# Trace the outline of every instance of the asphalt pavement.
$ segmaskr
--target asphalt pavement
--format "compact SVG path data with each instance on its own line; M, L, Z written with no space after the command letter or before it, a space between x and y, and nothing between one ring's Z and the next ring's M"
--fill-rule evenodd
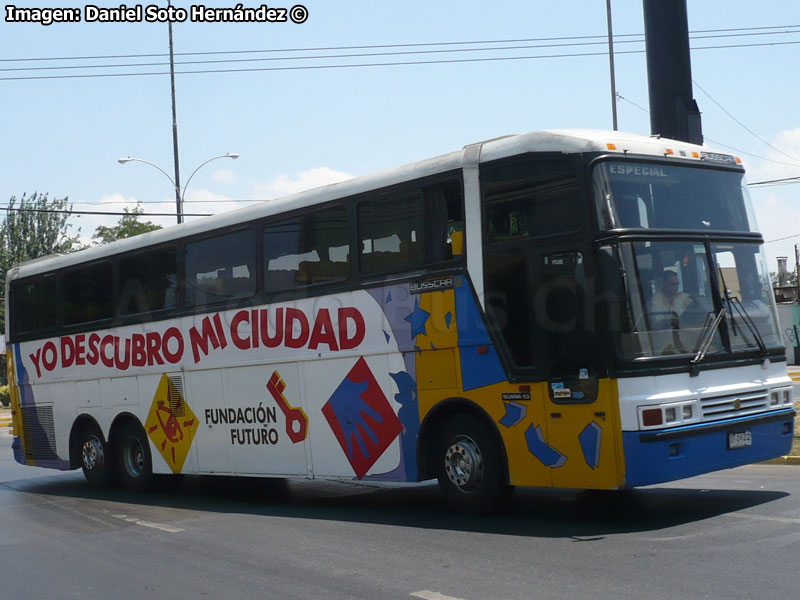
M4 558L3 598L18 600L192 598L370 600L383 599L466 600L595 598L600 600L774 598L792 597L796 593L795 553L800 544L800 479L795 468L765 465L750 466L655 487L623 492L593 492L562 490L519 490L502 513L478 517L449 512L433 484L390 485L188 477L163 480L155 491L145 494L90 488L78 472L61 473L16 465L5 450L11 439L4 431L0 436L0 543Z

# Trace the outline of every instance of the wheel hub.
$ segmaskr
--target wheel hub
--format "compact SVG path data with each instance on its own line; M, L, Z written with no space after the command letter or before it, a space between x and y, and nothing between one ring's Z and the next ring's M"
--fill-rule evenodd
M144 451L138 439L132 437L127 440L126 446L126 450L124 454L124 462L126 470L131 477L138 477L143 473L145 466L145 460Z
M460 436L453 441L447 450L445 456L445 471L450 481L460 490L464 492L469 492L473 490L480 484L483 474L483 458L479 447L472 439L466 436Z
M97 471L102 470L104 463L104 454L102 442L96 437L92 436L91 438L85 441L82 447L82 456L83 466L90 471Z

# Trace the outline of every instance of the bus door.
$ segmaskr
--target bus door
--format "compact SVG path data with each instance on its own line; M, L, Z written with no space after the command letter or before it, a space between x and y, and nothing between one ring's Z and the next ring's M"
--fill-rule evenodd
M619 486L615 448L617 421L616 402L610 380L599 378L602 361L595 324L594 280L590 266L591 254L587 249L548 247L533 252L532 302L533 326L532 337L534 361L546 375L542 392L545 399L545 418L548 445L564 457L552 466L552 483L554 487L577 488L613 488Z

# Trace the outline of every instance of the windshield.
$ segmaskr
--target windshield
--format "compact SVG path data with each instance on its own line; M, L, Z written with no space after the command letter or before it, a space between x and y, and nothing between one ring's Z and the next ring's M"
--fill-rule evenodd
M625 274L626 312L620 334L619 344L622 355L629 358L658 357L680 355L694 356L700 347L703 334L711 325L719 309L724 305L726 313L722 326L715 331L706 352L709 356L759 349L758 339L747 323L748 318L767 347L780 346L776 310L770 292L764 257L756 243L711 243L711 257L704 243L688 241L638 241L619 243L619 252Z
M720 291L728 307L730 340L733 351L754 348L757 344L754 334L749 329L746 320L750 319L767 347L781 346L777 316L777 311L770 289L770 280L763 248L751 243L712 243L711 246L720 281Z
M709 168L635 162L605 161L594 167L593 182L600 229L638 228L749 232L755 230L755 223L743 179L743 172L722 170Z

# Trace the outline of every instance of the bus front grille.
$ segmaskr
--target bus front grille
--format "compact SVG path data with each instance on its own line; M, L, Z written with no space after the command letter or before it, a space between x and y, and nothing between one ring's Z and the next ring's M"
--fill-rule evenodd
M738 416L763 411L769 409L769 395L767 390L763 389L740 394L709 397L702 397L701 402L703 417L704 420L713 420Z
M57 460L53 414L53 406L23 406L20 410L22 423L25 458L29 460Z

